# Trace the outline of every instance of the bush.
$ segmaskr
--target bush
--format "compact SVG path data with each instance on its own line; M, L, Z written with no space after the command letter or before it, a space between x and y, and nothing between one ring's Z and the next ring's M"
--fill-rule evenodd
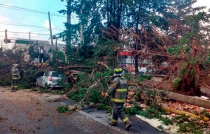
M138 83L139 82L146 80L151 80L152 76L148 75L146 75L140 74L138 79Z
M67 97L78 102L82 100L84 97L86 93L87 89L85 88L81 88L73 92L67 94Z
M56 110L60 113L64 113L68 111L68 107L66 106L58 106Z

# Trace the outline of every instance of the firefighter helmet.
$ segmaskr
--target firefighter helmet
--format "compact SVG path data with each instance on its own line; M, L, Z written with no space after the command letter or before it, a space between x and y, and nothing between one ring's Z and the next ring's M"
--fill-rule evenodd
M13 64L14 69L16 67L18 67L18 64Z
M122 76L120 75L124 74L124 72L122 68L115 68L114 71L114 75L117 76Z

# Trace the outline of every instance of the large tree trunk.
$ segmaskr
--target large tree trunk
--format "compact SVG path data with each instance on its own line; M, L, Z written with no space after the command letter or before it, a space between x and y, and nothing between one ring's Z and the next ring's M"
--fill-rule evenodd
M190 104L206 108L210 108L210 102L209 100L205 100L200 98L189 96L176 93L172 92L168 92L170 93L167 93L166 97L171 99L174 100Z

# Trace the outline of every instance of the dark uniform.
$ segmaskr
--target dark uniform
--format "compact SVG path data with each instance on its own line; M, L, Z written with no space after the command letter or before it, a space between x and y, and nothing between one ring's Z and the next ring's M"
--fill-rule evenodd
M118 125L117 124L118 117L124 122L126 126L125 129L128 130L132 125L128 118L125 114L123 110L124 104L126 100L128 92L128 84L127 79L126 79L122 76L123 72L124 71L120 68L118 68L114 70L115 72L115 78L113 80L111 85L109 89L106 93L106 96L111 96L111 100L113 101L112 118L110 124L110 125L114 126Z
M44 63L46 62L45 55L45 53L44 46L43 46L39 48L39 63L42 63L42 59Z
M20 78L20 73L17 67L18 67L18 64L13 64L13 66L11 72L12 79L11 86L12 91L13 90L17 90L17 89L18 85L17 87L18 81Z

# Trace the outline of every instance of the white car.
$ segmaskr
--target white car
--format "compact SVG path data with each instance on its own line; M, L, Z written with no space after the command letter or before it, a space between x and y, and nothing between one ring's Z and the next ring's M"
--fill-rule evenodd
M54 71L46 71L48 72L44 72L43 76L38 77L36 81L36 86L40 86L45 88L46 89L56 87L63 87L63 83L62 82L64 77L63 74L59 74L58 72Z

